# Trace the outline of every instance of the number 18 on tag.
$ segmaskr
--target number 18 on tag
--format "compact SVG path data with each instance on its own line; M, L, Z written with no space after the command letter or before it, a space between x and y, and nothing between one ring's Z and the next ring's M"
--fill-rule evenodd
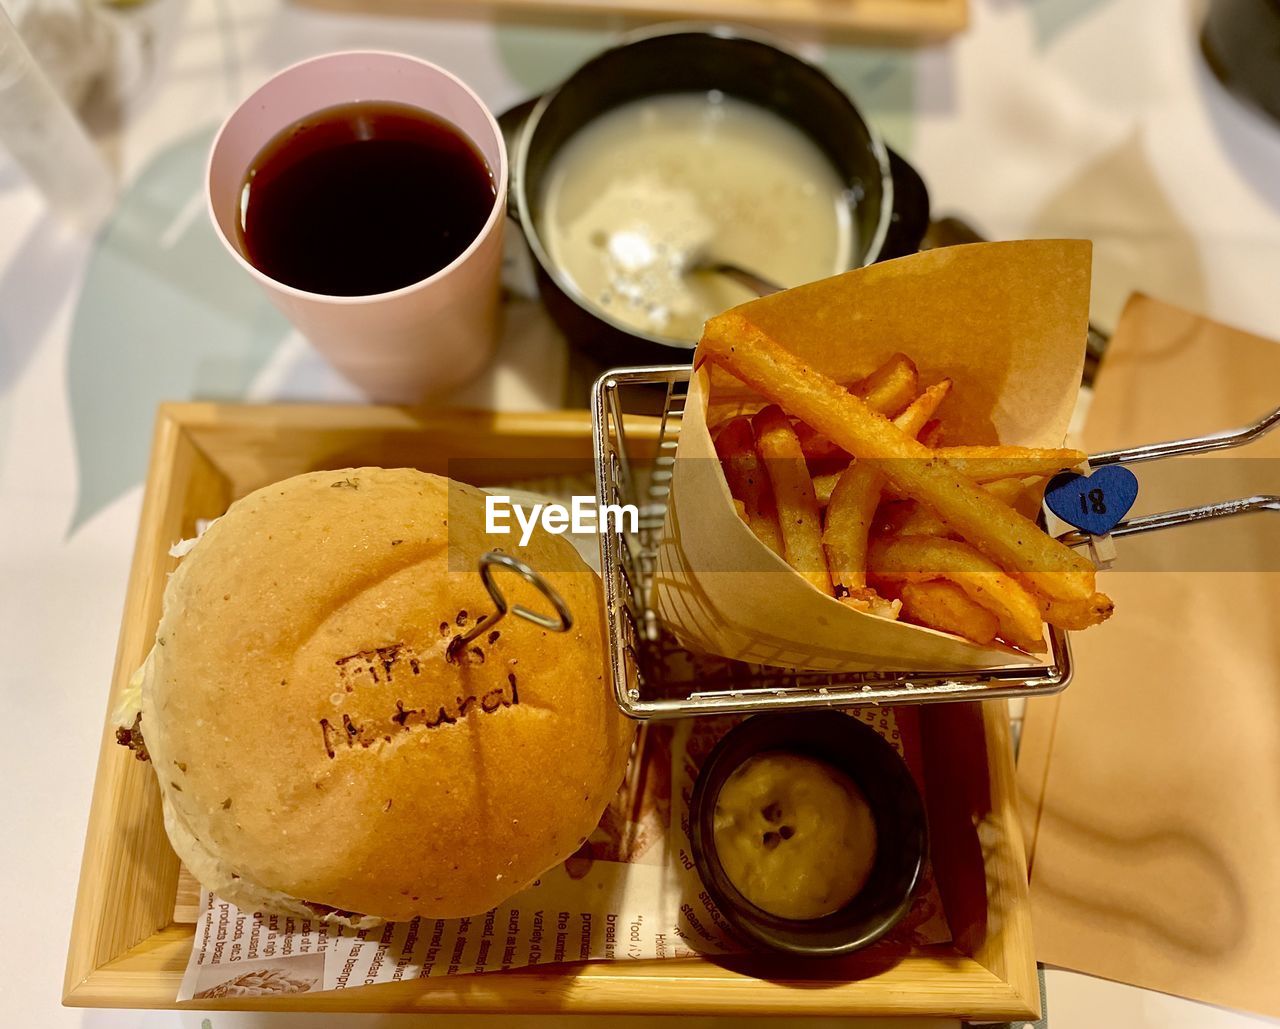
M1096 536L1106 535L1123 519L1135 502L1138 492L1138 481L1132 472L1120 465L1107 465L1087 475L1070 472L1061 473L1051 480L1045 492L1045 504L1051 512L1063 521L1079 529Z

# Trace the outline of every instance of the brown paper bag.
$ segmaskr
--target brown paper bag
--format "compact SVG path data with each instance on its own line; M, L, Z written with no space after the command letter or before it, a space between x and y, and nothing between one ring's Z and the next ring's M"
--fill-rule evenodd
M1071 416L1081 376L1088 319L1091 246L1087 241L1050 240L979 244L940 249L856 270L748 303L735 310L814 367L842 382L857 381L900 350L917 362L924 386L950 376L955 386L939 412L948 441L1060 447ZM1011 649L979 646L952 635L863 613L819 592L761 544L735 512L724 476L712 473L715 456L709 425L761 403L721 369L696 371L682 421L663 540L658 553L653 602L656 613L687 647L747 662L824 671L951 671L1027 665L1040 661Z
M1266 512L1122 539L1107 587L1118 603L1113 631L1077 636L1075 683L1061 695L1028 704L1018 762L1018 786L1028 845L1036 956L1040 961L1194 999L1280 1017L1280 979L1276 974L1276 931L1280 923L1280 568L1280 523ZM1129 301L1103 363L1084 433L1090 448L1109 448L1210 433L1247 423L1280 401L1280 345L1147 297ZM1140 514L1277 490L1280 432L1239 450L1138 466Z

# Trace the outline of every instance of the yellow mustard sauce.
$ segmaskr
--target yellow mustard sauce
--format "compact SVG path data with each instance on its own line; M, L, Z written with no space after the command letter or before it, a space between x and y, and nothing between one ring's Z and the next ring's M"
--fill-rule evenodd
M876 851L876 833L872 814L864 796L848 776L823 761L782 751L756 755L737 768L720 789L714 812L714 844L726 876L744 897L761 909L784 919L814 919L839 910L861 890L870 874Z

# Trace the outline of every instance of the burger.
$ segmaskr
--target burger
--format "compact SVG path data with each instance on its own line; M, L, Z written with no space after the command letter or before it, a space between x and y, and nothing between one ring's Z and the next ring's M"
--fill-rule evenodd
M177 854L204 886L246 910L286 913L359 927L420 916L443 918L475 915L497 906L573 853L591 833L624 776L633 734L608 688L598 580L567 540L539 529L524 547L486 535L482 491L417 470L360 468L306 474L260 489L237 502L191 546L168 581L155 644L118 712L118 740L151 762L157 775L168 835ZM561 634L510 615L463 646L459 641L495 610L477 569L478 558L497 544L538 571L573 612L573 626ZM548 601L518 576L499 579L510 604L545 611Z

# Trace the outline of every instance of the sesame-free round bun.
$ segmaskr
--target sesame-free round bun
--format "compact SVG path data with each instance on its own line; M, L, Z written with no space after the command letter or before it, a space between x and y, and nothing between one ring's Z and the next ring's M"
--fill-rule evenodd
M245 908L324 916L349 923L475 915L496 906L572 853L592 831L623 778L633 733L608 688L599 582L566 539L538 530L525 548L517 536L486 536L482 491L417 471L362 468L302 475L259 490L234 504L184 557L169 581L155 647L142 673L140 728L160 782L168 832L177 853L205 886ZM536 568L565 599L576 621L568 633L547 632L512 614L450 661L445 653L452 638L494 610L476 568L480 554L500 547ZM549 613L549 601L517 576L498 570L495 577L511 603Z

